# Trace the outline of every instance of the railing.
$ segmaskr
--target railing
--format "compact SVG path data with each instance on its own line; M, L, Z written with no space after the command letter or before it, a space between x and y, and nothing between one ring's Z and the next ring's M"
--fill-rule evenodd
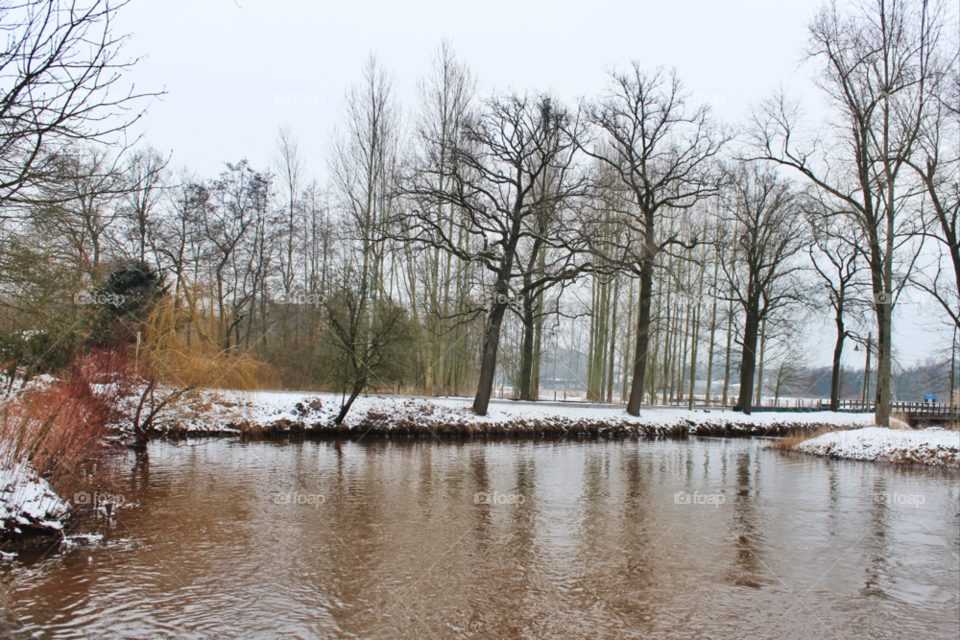
M897 402L891 404L891 413L902 413L915 418L923 417L932 418L950 418L957 419L960 415L960 405L941 403Z
M960 404L917 402L892 402L891 407L891 414L904 414L911 419L960 420ZM761 405L753 405L753 411L783 411L787 412L826 411L830 409L830 400L810 398L777 398L765 397ZM545 401L591 403L582 390L548 391L541 389L539 399ZM728 398L727 404L723 406L721 397L712 393L708 404L704 395L696 394L693 403L695 408L711 407L733 409L737 399L735 395ZM875 404L871 402L864 403L860 400L839 400L837 411L871 413L875 412ZM655 406L685 408L689 405L689 395L683 398L672 398L666 399L658 397ZM625 404L625 399L615 392L613 396L613 404ZM644 396L644 404L650 401L648 396Z
M840 400L838 404L838 411L875 412L875 407L874 403L865 403L859 400ZM830 404L829 400L819 400L818 402L820 407L824 410L829 410Z

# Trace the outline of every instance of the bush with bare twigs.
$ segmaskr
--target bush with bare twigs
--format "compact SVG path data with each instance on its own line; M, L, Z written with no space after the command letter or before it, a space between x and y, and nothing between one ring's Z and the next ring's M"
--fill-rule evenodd
M118 448L115 426L120 418L117 409L119 398L127 392L125 376L116 374L125 366L124 354L117 352L96 352L79 359L62 377L47 384L34 386L6 398L0 406L0 467L10 469L25 466L47 482L59 496L69 496L92 487L111 485L102 458Z

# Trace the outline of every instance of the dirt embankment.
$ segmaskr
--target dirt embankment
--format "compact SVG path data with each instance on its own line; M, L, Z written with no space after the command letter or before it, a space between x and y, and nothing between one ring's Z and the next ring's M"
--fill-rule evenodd
M386 399L371 406L357 409L343 425L333 424L333 407L317 398L306 398L273 415L258 415L248 412L237 414L212 412L223 417L219 420L204 420L195 415L180 420L175 413L159 423L154 435L184 436L219 435L268 436L306 435L345 438L373 437L378 438L574 438L600 437L605 438L683 438L691 435L721 437L778 436L810 431L854 427L822 422L783 420L763 421L730 412L678 412L674 415L631 418L621 411L607 410L602 417L577 415L499 416L480 419L462 407L453 408L425 400ZM206 401L202 406L206 413L211 413L211 404ZM243 408L230 401L229 410Z

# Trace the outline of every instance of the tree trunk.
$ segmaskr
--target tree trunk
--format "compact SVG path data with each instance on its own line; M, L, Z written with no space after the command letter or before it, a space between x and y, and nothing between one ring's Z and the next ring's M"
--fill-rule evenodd
M613 305L609 323L610 331L609 351L608 352L606 400L607 403L612 403L612 397L614 382L615 351L617 332L617 322L618 300L620 294L619 287L619 278L615 278L613 290Z
M754 383L754 376L756 372L756 350L760 324L757 311L749 310L746 315L744 326L743 345L741 361L740 382L740 393L738 401L738 406L743 413L747 415L751 414Z
M764 369L765 342L766 336L765 326L766 322L765 317L761 324L759 343L759 353L756 388L757 392L756 402L755 406L762 406L763 377Z
M841 359L845 337L845 332L841 306L837 313L836 319L837 333L837 337L835 345L832 372L831 387L830 410L836 412L839 407L840 385L840 373Z
M362 391L365 385L365 380L356 382L353 389L347 400L341 408L340 411L334 421L337 426L341 425L343 420L349 411L353 403Z
M590 318L590 339L588 349L588 365L586 385L586 398L588 402L597 402L597 385L598 372L601 367L598 363L599 353L601 349L602 340L601 336L602 330L601 326L602 322L601 308L602 304L602 284L598 276L594 276L592 280L592 288Z
M628 281L629 291L629 296L625 323L626 329L626 336L622 346L622 373L621 396L621 404L627 396L628 371L630 364L628 355L632 341L633 312L634 304L634 282L631 277Z
M717 271L718 267L715 266L713 290L714 292L711 315L709 347L705 393L705 404L709 406L711 393L715 346L715 335L717 327ZM719 259L716 264L719 265Z
M683 402L685 391L686 378L685 374L687 361L688 349L693 328L694 311L692 305L688 304L685 322L681 327L683 333L683 337L678 354L676 371L677 379L677 394L676 399L678 404Z
M493 308L485 324L481 364L477 393L473 407L474 413L481 416L486 415L493 388L502 322L506 309L506 303L497 303ZM506 296L505 288L498 287L497 291Z
M891 394L891 352L892 304L877 304L878 326L878 351L877 394L875 418L875 423L880 426L889 426Z
M696 376L697 355L699 343L699 330L700 316L702 312L700 305L698 303L696 310L692 327L693 333L691 341L690 376L690 383L688 408L693 410Z
M868 339L866 349L866 360L864 374L864 384L862 396L862 403L866 409L869 405L870 395L869 391L871 374L872 334L868 334Z
M728 311L727 328L727 335L725 351L724 381L722 395L722 406L727 406L728 402L728 397L731 363L730 356L731 356L733 332L733 318L734 320L732 293Z
M542 292L537 295L535 306L537 317L535 321L534 342L530 395L533 401L539 401L540 367L542 358L543 308L543 294Z
M647 362L647 353L649 342L649 332L651 316L651 295L654 263L652 254L644 258L641 270L640 283L639 310L637 325L637 340L634 372L629 401L627 407L627 414L639 417ZM652 221L647 226L652 233ZM648 240L650 235L648 231Z
M519 378L519 400L533 400L531 391L533 375L534 347L534 336L535 328L533 304L536 297L529 293L523 296L523 320Z

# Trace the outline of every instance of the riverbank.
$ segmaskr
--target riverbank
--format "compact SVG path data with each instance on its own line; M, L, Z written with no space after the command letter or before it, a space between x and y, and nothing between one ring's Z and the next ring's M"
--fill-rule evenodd
M950 431L934 427L916 431L873 427L827 433L793 444L787 449L800 453L845 459L903 464L916 464L954 469L960 469L960 431Z
M720 409L690 410L671 408L644 408L638 417L628 415L622 406L578 403L492 401L487 416L473 415L470 398L433 398L398 396L358 397L342 425L332 423L339 410L341 398L335 394L294 392L239 392L202 390L189 393L176 403L164 408L155 418L154 435L271 435L302 434L344 437L517 437L602 436L606 437L773 436L819 429L856 429L873 423L873 415L825 412L803 413L767 412L750 415Z
M60 498L50 487L46 480L37 476L27 465L18 464L12 467L0 469L0 541L0 558L7 557L10 552L21 549L32 541L44 543L60 535L63 529L63 520L68 513L69 503Z

